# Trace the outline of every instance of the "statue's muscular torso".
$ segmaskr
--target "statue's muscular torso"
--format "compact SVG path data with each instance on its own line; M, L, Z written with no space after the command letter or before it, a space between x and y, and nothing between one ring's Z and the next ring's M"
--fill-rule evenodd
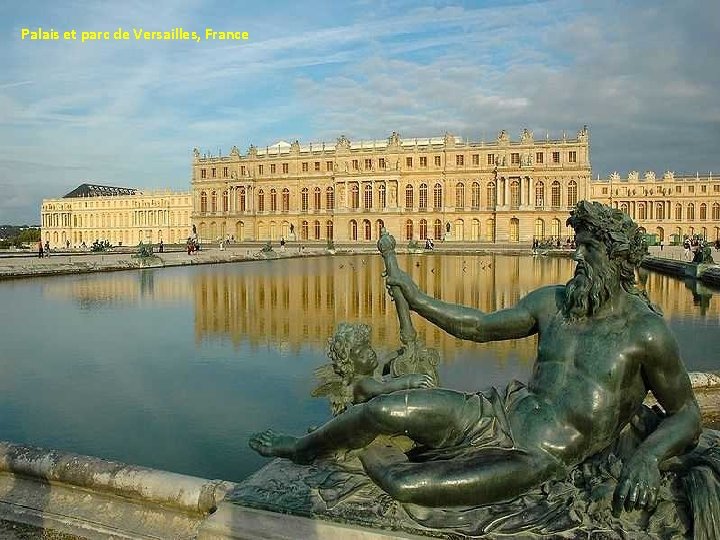
M518 445L527 449L540 447L559 458L566 465L573 465L605 447L628 422L645 397L647 390L642 374L644 355L643 341L656 324L647 324L650 319L659 319L642 300L626 293L620 311L601 318L595 317L588 321L568 322L559 310L564 287L547 287L534 292L527 305L538 322L538 351L533 373L528 384L531 394L516 403L507 413Z

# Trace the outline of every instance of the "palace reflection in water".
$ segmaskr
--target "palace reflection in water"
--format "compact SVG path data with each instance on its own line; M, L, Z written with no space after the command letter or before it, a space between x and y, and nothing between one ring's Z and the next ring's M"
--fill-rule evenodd
M175 303L192 302L196 343L206 339L225 339L237 346L246 343L254 346L270 344L293 352L309 344L321 349L339 321L358 321L372 324L374 341L382 350L397 346L399 330L394 306L384 287L382 259L377 255L353 256L263 261L198 268L193 271L171 270L146 270L138 273L128 272L61 283L48 283L46 293L71 296L81 307L89 309L146 302ZM522 257L495 255L445 255L434 253L400 256L400 264L428 294L446 301L474 306L486 312L511 306L531 290L546 284L565 283L572 275L574 264L570 259L557 257ZM696 281L684 281L660 274L644 273L640 280L651 299L661 307L668 319L702 319L702 327L720 322L720 314L711 289ZM437 348L445 362L452 362L460 352L476 349L502 356L511 352L530 363L535 355L535 338L480 345L459 340L414 316L415 327L427 345Z

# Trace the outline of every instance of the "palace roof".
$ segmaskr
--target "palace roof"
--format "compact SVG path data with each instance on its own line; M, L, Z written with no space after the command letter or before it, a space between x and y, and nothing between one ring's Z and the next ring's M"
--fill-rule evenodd
M110 196L133 195L139 192L138 190L133 188L106 186L102 185L83 183L70 192L63 196L63 198L98 197L103 196Z

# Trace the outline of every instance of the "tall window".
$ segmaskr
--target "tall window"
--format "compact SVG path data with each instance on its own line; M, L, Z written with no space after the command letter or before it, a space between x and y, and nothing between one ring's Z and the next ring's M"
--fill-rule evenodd
M693 203L689 203L687 209L687 220L690 221L694 221L695 219L694 205Z
M373 205L373 192L371 183L364 186L364 209L371 209Z
M577 183L573 180L571 180L568 185L567 200L568 198L568 206L571 207L575 206L577 203Z
M385 208L386 206L386 188L384 184L380 184L378 188L379 203L379 207L381 208Z
M544 157L544 153L542 152L536 152L536 158L535 160L537 164L543 164Z
M282 172L285 174L289 173L289 164L287 163L283 163L282 166Z
M304 240L308 240L309 232L309 228L308 221L304 220L301 224L301 239Z
M277 210L277 194L276 189L272 188L270 192L270 211L272 212L276 212Z
M487 208L490 209L494 208L496 204L496 185L494 181L488 182L487 191Z
M419 239L424 241L427 237L427 220L425 219L421 219L419 223Z
M647 214L646 207L645 203L641 202L639 203L638 204L638 220L646 220L647 218Z
M427 208L427 194L428 188L426 183L422 183L419 188L419 207L422 211Z
M351 208L356 209L360 208L359 207L359 187L357 183L353 183L351 187Z
M372 226L370 221L366 219L364 221L363 219L363 224L364 240L368 241L372 239Z
M471 206L473 210L479 209L480 205L480 184L477 182L473 182L471 188Z
M434 209L441 209L443 206L442 187L440 183L436 183L434 187Z
M318 212L321 208L321 191L320 187L315 187L314 190L314 210Z
M223 199L223 212L228 212L229 210L229 195L227 190L225 190L222 195Z
M358 226L356 221L355 220L351 220L349 224L350 228L350 232L349 237L350 235L350 240L357 241L358 237Z
M544 190L545 187L543 181L538 181L535 186L535 206L540 208L544 206L545 197Z
M246 210L246 192L245 188L241 188L238 192L238 207L241 212L245 212Z
M302 188L301 193L301 211L303 212L307 212L309 203L308 202L308 188Z
M405 227L405 239L409 241L414 239L413 238L413 224L412 220L408 219L406 222Z
M455 206L458 208L464 208L465 204L465 187L463 183L458 183L456 186L456 191L455 195L456 197L456 201Z
M655 218L659 220L661 220L665 219L665 204L659 201L656 205Z
M335 209L334 208L334 188L331 186L326 189L326 209L331 210Z
M536 218L535 222L534 235L535 239L536 239L540 240L544 238L545 232L545 225L543 219L539 218Z
M560 182L556 180L551 185L551 205L554 207L560 207Z
M511 208L515 209L519 208L520 202L520 182L517 180L513 180L510 185L510 202Z
M264 192L261 188L258 192L258 203L257 208L259 212L264 212Z
M437 155L435 156L434 157L434 164L436 167L440 167L441 165L441 156Z
M440 240L443 236L443 228L442 223L440 219L436 219L435 218L433 230L435 240Z
M288 212L289 210L289 205L290 193L288 188L283 188L282 195L282 211L284 212Z
M699 213L699 219L702 220L706 220L707 218L707 207L705 203L700 204Z
M333 224L332 220L328 220L326 223L326 237L329 241L333 239Z
M682 220L682 205L678 202L675 206L675 220L679 220L678 221Z
M463 166L464 164L464 155L462 155L458 154L457 156L456 154L456 165L459 166Z
M569 151L568 157L568 161L571 163L576 163L577 161L577 152L575 151Z
M320 222L319 220L315 220L314 223L314 239L319 241L320 237L321 227Z
M719 221L720 219L720 204L716 203L714 203L712 207L712 220L715 221Z
M560 163L560 152L558 151L554 151L556 152L552 152L552 163L556 164Z
M211 194L211 212L216 214L217 210L217 195L216 191L212 191Z
M407 184L406 186L405 193L405 208L408 209L412 209L414 204L414 193L413 188L411 184Z
M207 193L204 191L201 192L200 201L200 209L201 213L207 213ZM93 217L91 214L91 228L93 225L92 220L93 222Z

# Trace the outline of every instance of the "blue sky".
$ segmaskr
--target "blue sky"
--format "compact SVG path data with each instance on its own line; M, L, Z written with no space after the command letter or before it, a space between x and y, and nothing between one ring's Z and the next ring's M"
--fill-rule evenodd
M279 140L332 141L343 133L353 140L386 138L393 130L405 137L439 136L448 131L465 138L491 140L504 128L516 139L526 126L538 137L573 135L586 123L590 128L593 175L633 171L720 172L720 3L716 0L599 1L585 2L575 0L470 2L350 1L322 2L124 1L0 1L0 223L38 223L41 199L63 195L84 181L142 188L189 189L192 149L225 154L235 144L244 152L251 143L263 147ZM249 41L135 41L81 42L61 39L65 29L114 31L118 28L165 31L177 27L204 34L206 28L249 32ZM22 28L59 30L60 41L20 40Z

